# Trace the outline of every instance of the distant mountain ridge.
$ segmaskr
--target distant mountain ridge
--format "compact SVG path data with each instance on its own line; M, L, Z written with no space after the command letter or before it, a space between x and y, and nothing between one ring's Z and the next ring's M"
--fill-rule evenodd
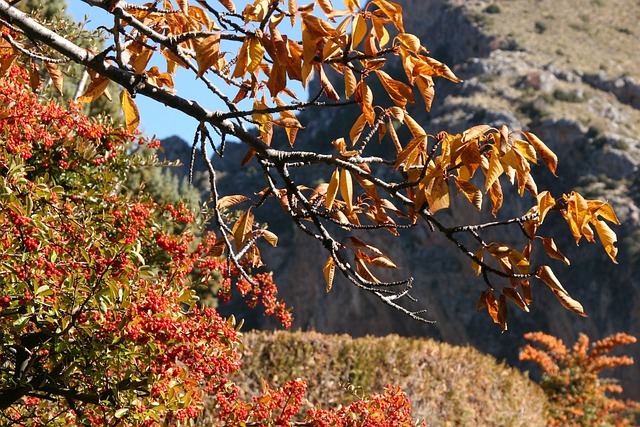
M523 333L539 329L573 342L580 331L597 339L622 330L640 338L640 212L640 73L625 51L640 45L640 29L628 22L640 22L640 3L633 1L598 2L590 1L513 0L509 1L403 0L407 31L419 34L434 57L449 64L465 82L458 85L436 80L436 99L429 115L419 105L413 114L431 134L441 130L458 131L483 123L533 131L559 155L558 179L539 167L535 172L536 181L558 194L576 189L588 197L605 199L613 205L623 225L614 229L619 237L619 265L613 265L599 246L584 243L577 249L564 222L549 223L545 235L566 236L556 242L573 263L569 267L553 264L554 270L570 293L583 304L590 317L586 320L566 311L546 289L536 285L530 314L511 309L509 331L502 335L486 314L476 314L474 308L483 285L468 266L468 260L451 249L448 243L421 226L399 239L379 233L371 243L382 248L402 269L401 274L415 276L414 294L436 324L428 326L411 320L344 282L336 284L330 294L326 294L321 267L326 256L320 247L294 228L284 215L269 222L280 236L279 247L264 253L285 300L295 308L295 328L331 333L428 336L455 344L469 344L516 365ZM354 119L328 109L303 111L299 119L306 128L297 136L299 146L330 150L329 141L346 133ZM224 159L216 159L221 192L239 193L261 178L250 167L238 167L246 148L228 143ZM638 363L625 369L623 384L629 397L640 399L640 347L630 350ZM179 159L188 165L191 148L174 139L163 142L168 160ZM532 204L527 198L504 207L501 217L524 213ZM478 220L465 201L456 201L455 214L470 222ZM251 318L251 325L260 328L275 327L269 318ZM577 12L574 17L559 14L568 6ZM587 41L593 52L589 57L581 57ZM618 40L620 51L611 46L611 38ZM523 15L534 7L535 16Z

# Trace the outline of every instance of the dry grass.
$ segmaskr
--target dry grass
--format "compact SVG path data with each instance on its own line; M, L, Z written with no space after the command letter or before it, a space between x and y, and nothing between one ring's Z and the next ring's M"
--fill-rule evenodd
M612 76L626 75L640 80L640 26L640 3L636 0L493 0L471 3L469 7L481 23L485 31L504 39L514 39L519 47L525 50L540 63L555 61L561 68L589 73L596 73L601 70ZM487 13L487 8L491 5L498 8L499 13Z
M397 336L354 338L345 335L329 336L316 333L287 332L263 333L248 333L244 338L245 348L242 369L234 379L245 390L260 391L261 377L274 385L300 377L308 382L308 400L324 407L333 407L353 401L355 397L345 389L344 384L352 384L361 393L379 392L387 384L400 384L410 398L415 416L424 420L431 426L545 426L545 398L541 389L518 370L506 366L470 347L457 347L431 340L403 338Z

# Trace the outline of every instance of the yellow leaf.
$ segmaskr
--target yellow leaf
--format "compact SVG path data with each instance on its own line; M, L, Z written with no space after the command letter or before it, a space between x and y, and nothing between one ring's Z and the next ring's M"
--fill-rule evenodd
M297 1L295 0L288 0L287 4L288 6L288 11L290 19L291 26L294 27L296 23L297 13L298 15L297 6Z
M354 49L359 45L366 35L367 31L367 26L366 22L361 14L357 14L353 20L352 25L352 41L351 48Z
M328 209L332 209L334 201L338 191L340 182L340 174L338 170L335 170L332 174L326 194L325 203L325 207Z
M609 226L603 221L595 220L593 222L597 233L599 237L606 252L613 262L617 264L616 257L618 250L615 244L617 241L617 236Z
M251 37L249 40L248 50L249 58L249 63L246 68L249 73L253 73L256 69L261 63L264 55L264 48L262 44L258 38Z
M57 65L53 63L45 62L45 65L52 81L59 94L63 95L63 75Z
M613 223L619 225L620 223L612 207L607 203L602 201L596 200L588 200L588 208L590 212L592 212L593 216L600 216L604 219Z
M491 126L487 125L478 125L464 131L462 141L466 143L470 141L483 136L485 132L491 129Z
M471 263L471 267L478 277L481 274L482 270L482 266L476 262L472 260ZM477 258L481 261L483 261L483 256L484 248L480 248L475 254Z
M369 125L373 127L375 122L375 112L373 108L373 93L369 86L362 81L359 81L356 90L356 100L359 104L361 108L366 121Z
M424 49L421 45L419 38L412 34L402 33L395 37L403 45L410 51L415 53L419 53Z
M323 271L326 283L326 291L328 294L332 288L335 272L336 267L335 262L331 256L330 256L324 266Z
M429 203L429 209L432 214L440 210L448 208L450 204L449 191L448 183L440 173L432 181L431 186L426 191L426 197ZM416 208L420 208L418 205Z
M127 89L123 89L120 95L120 99L124 115L126 127L130 131L136 130L139 125L140 121L140 117L138 109Z
M347 209L350 213L353 209L353 186L351 174L347 169L341 169L340 174L339 185L340 193L347 206Z
M370 257L366 260L369 264L375 266L375 267L388 268L398 269L397 265L389 258L387 256L383 255L378 255L380 256Z
M398 170L404 163L403 170L406 171L420 159L420 155L426 153L427 140L426 135L422 136L419 136L410 141L408 145L398 154L394 168L394 170Z
M92 102L101 96L105 91L110 81L107 77L98 76L92 79L84 94L77 99L78 102Z
M534 148L537 153L538 153L554 175L556 175L557 163L557 157L537 136L532 133L523 131L522 132L525 137Z
M276 234L268 230L264 229L262 230L263 236L273 247L277 247L278 238Z

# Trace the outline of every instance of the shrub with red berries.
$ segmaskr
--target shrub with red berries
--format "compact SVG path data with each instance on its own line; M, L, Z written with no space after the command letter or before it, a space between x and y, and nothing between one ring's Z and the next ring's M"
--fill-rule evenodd
M199 228L197 215L180 205L159 206L148 196L130 191L125 185L127 175L133 167L153 164L152 160L128 154L132 146L157 144L125 130L81 115L77 105L64 106L41 102L31 89L24 69L12 65L0 85L0 425L57 426L85 425L106 426L187 425L201 414L204 395L213 396L220 425L290 425L295 422L321 426L330 425L412 425L409 401L399 389L391 388L339 410L316 410L307 414L301 409L306 387L304 380L294 380L275 390L265 384L262 395L251 401L240 401L238 388L227 377L240 367L241 337L233 318L225 319L213 308L199 305L194 288L200 284L218 283L223 301L234 286L253 304L263 304L266 314L275 314L286 327L291 323L291 311L278 299L271 273L257 272L251 277L239 276L238 268L224 258L218 237ZM251 260L240 260L250 267Z

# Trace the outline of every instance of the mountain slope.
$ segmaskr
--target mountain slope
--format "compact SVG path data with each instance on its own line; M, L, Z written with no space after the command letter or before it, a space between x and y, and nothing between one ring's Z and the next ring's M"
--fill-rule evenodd
M573 265L551 264L561 281L574 297L581 301L590 317L585 320L564 309L546 288L534 284L534 300L531 314L519 313L512 307L508 333L502 334L485 313L475 313L476 301L484 285L471 270L467 259L454 251L448 242L422 226L394 240L385 233L376 234L371 243L382 248L402 269L402 275L415 277L414 294L436 324L426 325L413 321L346 283L337 283L327 295L321 268L326 256L321 248L285 221L271 221L279 230L281 247L266 253L285 300L295 308L295 328L331 333L428 336L456 344L466 343L517 364L517 348L523 344L522 333L539 329L573 342L580 331L598 339L617 330L640 336L640 270L635 266L640 260L640 84L640 73L637 52L640 41L640 4L636 1L562 0L461 1L457 0L403 0L407 31L419 34L434 57L449 64L465 82L457 85L437 80L434 108L428 115L419 104L414 114L429 133L436 134L439 130L460 131L477 124L507 125L512 129L532 130L559 155L558 179L539 166L534 172L539 185L551 188L558 195L576 189L589 197L609 200L623 224L615 229L620 239L619 265L611 264L599 245L582 244L577 249L565 222L550 223L545 235L567 235L557 243ZM327 110L302 112L300 120L306 128L298 137L299 145L328 151L330 140L344 135L355 119ZM244 148L229 145L220 187L234 192L253 181L251 169L236 168ZM640 364L625 369L624 385L629 396L640 397ZM465 200L456 200L454 208L458 223L480 221ZM534 203L526 198L502 209L501 218L523 213ZM274 327L269 319L253 318L251 325L262 328ZM640 359L640 348L631 351Z

